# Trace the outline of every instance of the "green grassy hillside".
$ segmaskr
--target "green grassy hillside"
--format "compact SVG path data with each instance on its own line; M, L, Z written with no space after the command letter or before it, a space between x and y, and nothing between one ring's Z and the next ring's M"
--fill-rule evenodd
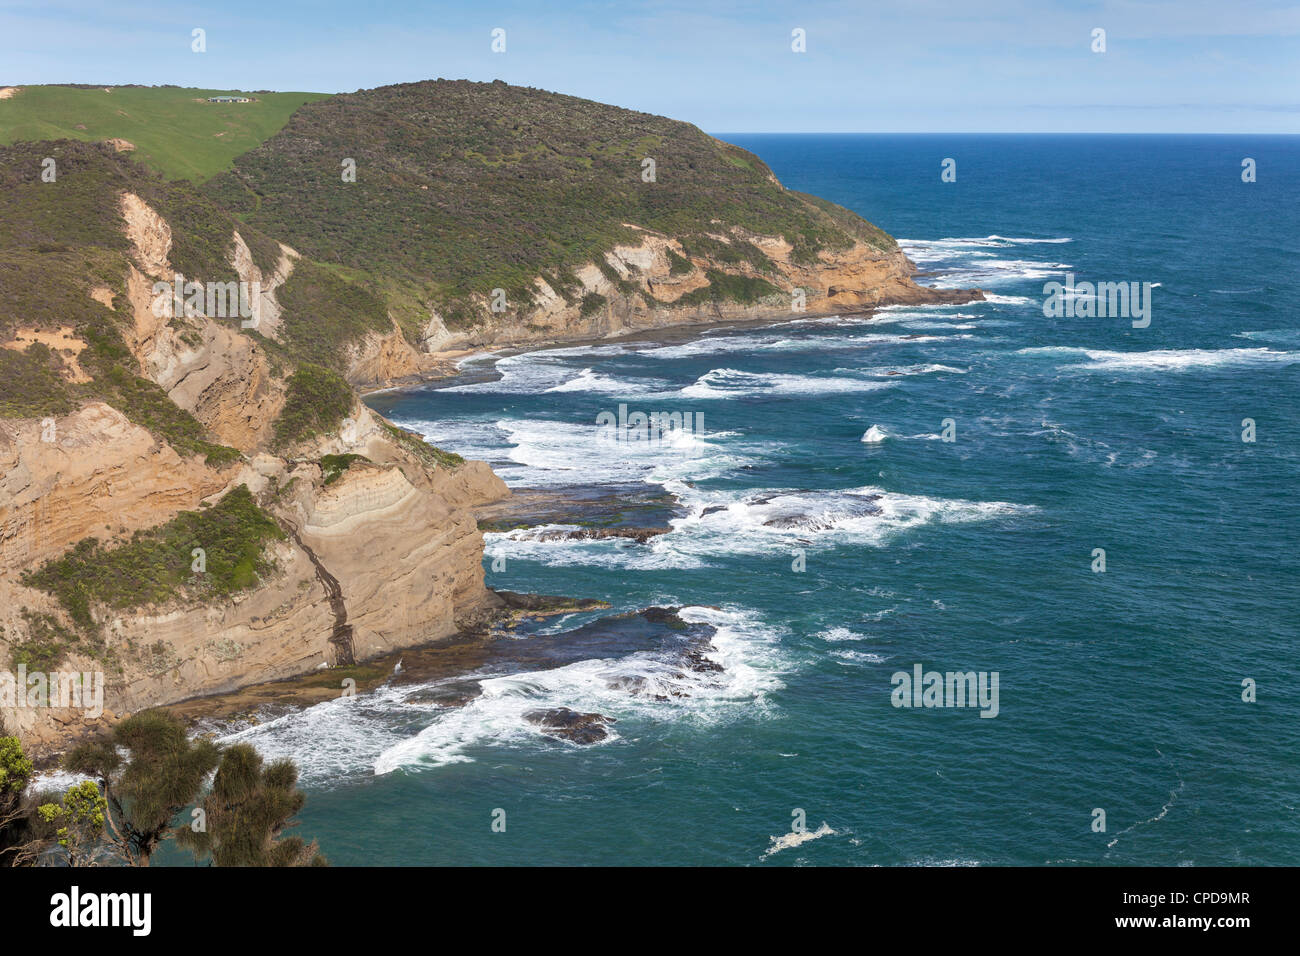
M173 238L171 262L186 275L228 281L238 278L228 261L235 221L185 183L167 181L104 144L63 140L0 146L0 280L0 416L31 417L65 414L85 399L103 400L184 453L205 455L213 462L231 461L238 452L209 443L201 425L189 413L177 407L156 384L142 377L123 337L133 320L128 308L113 310L91 297L93 287L107 288L123 305L129 254L118 198L127 190L142 197L171 223ZM14 333L22 328L48 331L66 327L85 346L77 361L90 381L72 381L68 356L38 344L14 349ZM275 261L276 247L254 231L247 230L254 257L268 265ZM43 158L55 158L59 175L54 183L40 181Z
M206 97L233 93L227 91L171 87L145 87L77 88L66 86L30 86L0 102L0 144L66 138L94 141L120 137L135 145L132 157L170 178L201 182L229 168L237 156L255 147L281 129L300 105L327 97L316 93L234 93L255 98L255 102L240 104L206 103Z
M323 262L422 287L452 324L471 311L466 300L501 286L514 301L528 301L539 273L567 296L576 283L570 270L622 242L638 240L628 223L669 233L702 250L742 258L761 271L770 264L756 246L719 244L706 235L731 226L784 237L793 245L795 261L813 262L820 250L845 248L858 239L891 250L890 237L847 210L782 188L759 157L709 136L690 124L559 94L505 84L437 80L365 90L304 105L278 134L236 160L233 170L212 179L203 189L240 217ZM341 161L356 160L356 182L343 181ZM643 162L655 160L655 182L643 181Z
M188 182L169 180L106 144L64 140L0 145L0 327L0 417L37 417L66 414L86 399L105 401L185 454L204 454L214 464L234 459L238 452L213 444L193 415L175 405L160 387L139 375L138 363L126 346L134 320L125 296L130 253L119 201L123 192L138 195L167 221L171 230L170 266L190 279L227 283L239 279L231 263L236 228L247 243L256 265L268 272L279 262L280 248L269 236L237 220ZM300 362L321 363L291 378L284 422L277 425L276 438L287 443L327 428L349 412L353 393L337 372L345 345L373 330L388 332L392 327L382 304L362 287L304 256L280 293L284 306L280 342L234 325L260 342L277 370L286 375ZM67 353L30 340L32 330L52 332L67 329L84 347L75 363ZM56 181L41 181L42 164L47 157L57 161ZM115 296L112 309L90 294L96 287ZM76 367L90 380L77 381Z

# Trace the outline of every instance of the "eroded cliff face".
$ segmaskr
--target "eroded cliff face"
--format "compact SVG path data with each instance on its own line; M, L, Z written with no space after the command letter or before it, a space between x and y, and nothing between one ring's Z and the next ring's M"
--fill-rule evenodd
M54 596L21 584L21 575L90 536L112 547L185 511L212 504L244 485L285 534L266 551L275 569L258 584L227 599L199 604L184 599L127 612L95 606L96 635L69 647L57 671L104 674L103 714L86 707L30 706L0 696L0 717L35 755L47 754L140 709L287 677L443 638L498 602L483 584L482 538L472 514L478 505L510 494L483 462L435 468L398 440L358 401L347 427L274 455L264 450L285 393L262 348L227 319L154 313L152 282L170 280L170 229L147 204L128 194L122 197L123 227L133 244L124 302L102 287L90 294L130 315L129 345L142 373L206 426L213 439L244 451L243 460L218 468L177 451L103 402L91 402L55 421L0 419L0 622L3 658L34 636L33 615L44 615L71 631L73 623ZM271 293L292 267L292 250L285 250L275 277L255 276L247 248L235 235L233 261L242 276L257 277ZM327 453L363 456L327 485L318 460ZM279 313L272 298L266 329L273 335Z
M160 309L153 291L155 282L173 283L175 275L169 261L172 239L170 226L139 197L126 192L121 199L122 214L133 255L126 280L127 302L133 321L133 339L129 344L140 364L139 373L161 385L175 403L193 414L220 443L242 449L264 447L284 401L284 385L272 374L267 356L254 339L238 330L242 317L210 317L200 313L175 316L169 308ZM242 282L258 282L261 290L256 310L259 331L274 337L282 313L273 293L290 273L295 255L285 246L277 272L266 278L254 264L246 244L236 231L232 238L234 252L230 258Z
M182 510L196 508L200 501L225 487L234 469L217 470L206 465L201 458L186 458L106 404L92 401L70 415L48 421L0 419L0 574L7 578L62 553L85 537L113 538L155 525Z
M245 486L285 534L266 551L275 569L256 586L214 603L193 603L180 596L168 604L124 612L95 607L96 641L70 647L58 670L104 673L103 715L80 708L12 706L0 696L0 716L35 754L48 753L141 709L346 664L447 636L500 602L483 583L482 538L473 516L478 506L510 495L504 484L481 462L435 467L386 429L378 418L356 400L347 427L273 455L268 448L285 396L284 380L257 339L240 331L238 319L155 310L154 282L173 280L170 225L138 196L121 195L122 228L132 244L123 297L100 285L87 293L127 318L127 343L140 372L204 425L213 440L241 450L242 460L219 468L180 453L106 404L92 401L56 422L0 419L0 599L1 655L33 637L35 614L70 628L67 611L48 593L23 586L19 576L91 536L110 546ZM931 291L912 282L913 267L900 252L861 244L800 264L784 239L729 231L710 237L719 242L749 242L763 251L772 268L689 255L675 238L641 229L642 239L576 271L580 289L563 294L538 277L533 303L515 311L493 314L484 299L481 324L452 330L433 312L415 345L396 326L353 345L348 376L355 385L381 385L440 373L457 350L603 337L669 325L853 311L894 302L966 301L973 293ZM272 274L258 269L242 236L231 236L231 265L243 281L261 283L258 332L275 340L282 317L274 292L292 272L297 255L286 246ZM751 305L682 299L708 284L709 269L767 281L779 290ZM327 485L320 463L323 455L360 455ZM582 309L583 297L601 296L599 308ZM67 372L78 374L73 342Z
M0 625L11 640L23 641L31 629L20 610L63 617L63 611L49 594L22 586L18 574L88 535L119 544L136 528L148 527L245 484L287 535L268 549L276 569L261 585L221 601L199 605L180 602L126 613L96 608L105 648L93 656L72 652L58 670L104 672L104 717L76 708L0 706L0 716L37 754L62 745L78 735L145 708L360 661L391 651L448 637L497 602L483 583L482 538L472 514L478 505L510 494L502 482L481 461L433 471L386 436L364 411L352 442L332 437L319 445L366 455L326 486L318 463L259 454L222 472L183 459L105 406L91 406L60 423L61 442L41 444L35 422L0 422L0 462L5 474L0 522L4 560L0 578Z
M479 303L482 320L468 328L449 328L437 311L432 312L417 350L396 332L391 336L374 336L357 346L348 377L358 387L384 386L452 371L446 360L462 350L593 339L676 325L856 312L889 304L955 302L983 298L979 290L939 290L917 285L912 278L917 269L898 248L885 250L860 242L842 251L822 251L813 263L797 262L792 247L783 237L759 235L733 229L710 234L710 238L729 245L745 242L760 248L774 268L763 272L749 262L723 261L711 256L689 255L679 240L641 228L642 241L616 247L604 256L604 269L594 261L574 271L582 287L566 297L540 277L534 280L534 301L525 307L493 313L486 297ZM683 297L708 285L710 269L769 282L779 291L754 303L682 301ZM603 297L604 303L584 316L581 299L589 294Z

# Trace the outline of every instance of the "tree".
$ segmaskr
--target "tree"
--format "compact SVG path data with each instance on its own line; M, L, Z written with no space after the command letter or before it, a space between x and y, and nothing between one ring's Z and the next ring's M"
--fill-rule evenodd
M65 855L67 866L92 866L102 854L102 837L107 817L107 802L94 781L86 780L69 788L59 803L43 803L37 809L38 824L35 829L38 836L56 844Z
M296 788L298 770L291 760L278 760L264 767L262 758L250 744L235 744L224 751L210 793L205 797L193 822L177 830L177 843L192 850L197 860L209 857L215 866L311 866L327 865L315 841L308 844L298 837L279 838L280 834L305 804L305 796Z
M190 741L182 724L162 712L144 712L119 723L108 737L77 746L65 759L66 769L98 779L107 807L105 837L128 865L147 866L161 841L170 835L177 815L198 798L207 775L217 766L221 755L217 745L206 739ZM124 759L118 748L126 749L130 756Z
M29 841L30 816L31 812L30 804L24 800L24 794L34 770L31 760L27 758L17 737L3 736L4 727L0 723L0 866L15 866L28 860L27 845Z

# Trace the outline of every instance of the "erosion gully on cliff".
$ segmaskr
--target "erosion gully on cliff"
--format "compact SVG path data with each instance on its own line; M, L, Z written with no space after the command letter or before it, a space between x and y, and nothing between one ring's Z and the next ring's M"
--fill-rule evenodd
M348 621L348 615L341 585L336 577L330 573L312 549L304 543L294 526L284 518L276 516L276 520L280 527L311 561L317 578L325 590L335 620L329 641L335 650L335 665L351 666L356 664L353 641L353 627Z

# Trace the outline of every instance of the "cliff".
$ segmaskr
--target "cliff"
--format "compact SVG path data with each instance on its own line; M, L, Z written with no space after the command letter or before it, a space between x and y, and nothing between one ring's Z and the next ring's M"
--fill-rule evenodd
M106 263L80 281L80 299L67 298L53 321L15 307L5 314L4 357L45 370L33 389L18 395L10 378L0 390L6 413L0 420L0 640L6 671L104 673L104 714L88 713L86 707L30 706L0 693L0 717L36 755L62 746L81 733L144 708L353 662L456 634L465 621L500 603L483 585L482 537L472 516L475 506L510 494L486 465L441 454L371 414L349 391L343 398L346 418L287 433L279 426L295 380L274 338L281 309L274 292L293 270L297 255L284 246L267 269L259 269L234 223L225 246L229 268L243 280L261 282L263 324L255 335L228 319L195 312L180 316L154 308L153 283L172 279L189 236L131 187L97 196L92 212L113 224L115 233L92 248ZM247 489L247 511L280 530L259 549L257 574L214 589L219 567L189 574L193 546L206 549L214 566L220 545L204 522L233 491ZM203 433L205 442L176 446L168 422L147 414L122 391L128 387ZM86 161L97 185L107 177L91 147L78 147L67 175L76 183L76 161ZM121 338L107 356L90 355L110 332ZM173 582L160 597L157 580ZM69 294L56 284L46 294Z
M305 105L275 134L205 186L203 191L253 225L353 278L378 300L353 310L374 316L337 353L351 383L367 387L442 372L441 353L462 349L586 339L669 325L850 311L895 302L966 301L980 293L930 290L912 281L915 269L889 235L846 208L785 188L759 157L685 123L568 96L505 84L437 80L364 90ZM298 335L291 316L284 331L288 342ZM296 297L299 278L290 277L285 293Z
M437 81L364 91L307 104L280 130L202 187L164 178L112 144L65 140L0 146L0 467L0 671L103 673L105 717L340 665L447 637L501 603L484 585L476 507L510 494L488 467L433 448L366 409L354 389L441 374L456 350L595 338L668 325L856 311L888 303L962 301L980 293L927 290L892 238L846 209L785 189L757 157L680 122L508 85ZM73 706L27 706L0 688L0 718L37 754L56 749L100 720ZM355 178L339 175L339 156L353 161Z

